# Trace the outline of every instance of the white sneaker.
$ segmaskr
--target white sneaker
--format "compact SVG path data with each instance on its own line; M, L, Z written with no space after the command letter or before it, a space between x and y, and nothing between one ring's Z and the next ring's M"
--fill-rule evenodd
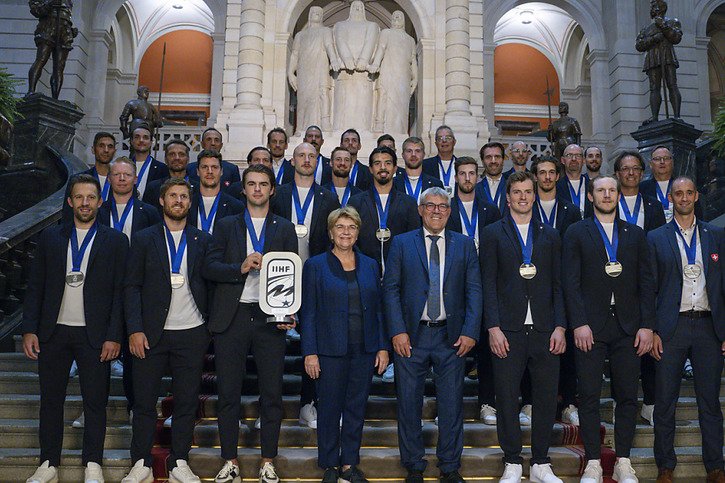
M300 340L301 338L300 334L295 330L297 329L291 328L293 329L289 329L286 333L286 336L290 339L296 341Z
M561 479L554 474L550 464L533 464L531 466L529 480L534 483L563 483Z
M123 377L123 373L124 369L123 363L118 359L116 359L111 362L111 365L110 370L111 376L118 377Z
M58 483L57 471L55 467L50 465L48 459L39 466L31 477L26 480L26 483Z
M240 483L241 481L239 467L231 461L226 461L223 467L218 473L215 478L214 483L227 483L231 482L236 483Z
M579 483L603 483L603 470L599 460L589 460Z
M84 478L86 483L104 483L104 479L101 466L93 462L89 462L85 470Z
M260 430L261 428L261 418L257 418L255 421L254 426L255 429Z
M523 406L519 414L519 420L521 426L531 426L531 417L532 405L528 404Z
M612 404L612 423L613 425L616 424L616 401L613 401Z
M154 479L153 473L151 468L144 466L144 460L138 460L126 477L121 480L121 483L153 483Z
M394 381L394 364L390 363L387 367L382 376L382 381L386 383L393 383Z
M496 409L489 405L485 404L481 406L480 413L480 418L484 424L489 425L497 425L496 414Z
M580 425L579 420L578 408L575 406L570 404L569 406L562 411L562 422L578 426Z
M635 470L632 468L630 459L621 457L617 459L614 469L612 478L619 483L638 483L639 481L635 473Z
M129 419L129 425L132 426L133 426L133 410L130 410L129 413L128 417Z
M169 482L178 483L201 483L200 478L194 474L189 466L185 460L179 459L175 461L177 466L170 472L169 478Z
M78 375L78 367L76 362L75 359L72 363L69 373L69 377L74 377Z
M301 407L300 412L299 419L299 423L307 426L312 429L317 429L317 411L314 405L314 401Z
M170 416L164 421L163 426L165 428L172 428L173 416Z
M273 464L267 461L260 470L259 473L259 483L279 483L279 478L277 475Z
M648 422L650 426L654 426L653 416L654 410L654 405L650 405L644 404L642 406L641 413L641 417Z
M74 428L84 428L85 424L85 422L84 413L82 412L80 416L76 419L73 421L72 426Z
M522 476L522 465L520 464L505 463L505 467L504 472L502 476L499 481L499 483L520 483Z

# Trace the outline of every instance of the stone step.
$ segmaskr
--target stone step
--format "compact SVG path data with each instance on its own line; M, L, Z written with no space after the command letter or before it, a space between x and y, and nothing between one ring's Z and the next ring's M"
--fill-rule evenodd
M32 395L3 394L0 397L0 419L38 419L40 404L40 395ZM128 415L126 410L127 404L125 397L121 396L111 396L107 406L107 424L110 426L128 424ZM64 419L70 425L74 419L78 417L82 411L82 398L78 395L67 395L64 407Z
M696 400L694 397L679 397L676 408L676 420L698 420L698 410ZM600 402L602 421L608 422L612 422L613 412L613 399L602 398ZM720 406L725 408L725 398L720 397Z
M674 480L678 482L704 482L706 477L706 472L702 462L702 448L698 445L696 446L676 447L677 465L674 472ZM651 479L656 479L658 470L655 461L652 447L648 448L633 448L630 455L632 464L640 478Z
M677 418L676 423L675 446L686 447L700 446L702 443L699 421L695 420L685 420ZM633 447L640 448L652 448L654 444L654 427L640 420L636 427L633 443ZM614 446L614 426L610 423L604 423L606 430L606 435L604 439L604 444L608 446Z

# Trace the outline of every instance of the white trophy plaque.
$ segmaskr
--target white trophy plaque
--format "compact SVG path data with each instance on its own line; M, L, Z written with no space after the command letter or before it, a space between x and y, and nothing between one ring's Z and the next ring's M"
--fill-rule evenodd
M291 315L298 311L301 304L302 286L301 282L302 276L302 260L298 255L292 252L270 252L263 255L262 266L260 272L260 287L259 302L261 310L271 316L267 319L267 323L288 324L293 322Z

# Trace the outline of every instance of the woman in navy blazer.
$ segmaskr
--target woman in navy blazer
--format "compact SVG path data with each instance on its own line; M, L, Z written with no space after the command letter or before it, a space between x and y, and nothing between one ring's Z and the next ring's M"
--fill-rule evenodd
M302 305L299 315L305 370L312 379L317 379L319 399L317 435L318 439L318 465L325 470L323 482L337 482L338 477L344 480L367 481L357 468L366 406L374 370L381 374L386 369L389 359L387 348L389 344L384 327L381 302L380 272L377 262L354 249L361 223L359 214L352 206L332 211L328 218L328 232L332 242L332 249L311 258L304 264ZM342 415L342 433L339 427Z

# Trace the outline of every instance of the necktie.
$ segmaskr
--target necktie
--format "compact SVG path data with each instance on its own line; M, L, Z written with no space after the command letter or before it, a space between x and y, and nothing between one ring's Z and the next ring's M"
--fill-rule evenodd
M429 278L428 305L427 309L428 315L431 321L436 321L440 315L441 311L440 290L440 255L437 243L441 236L428 235L431 241L429 260Z

